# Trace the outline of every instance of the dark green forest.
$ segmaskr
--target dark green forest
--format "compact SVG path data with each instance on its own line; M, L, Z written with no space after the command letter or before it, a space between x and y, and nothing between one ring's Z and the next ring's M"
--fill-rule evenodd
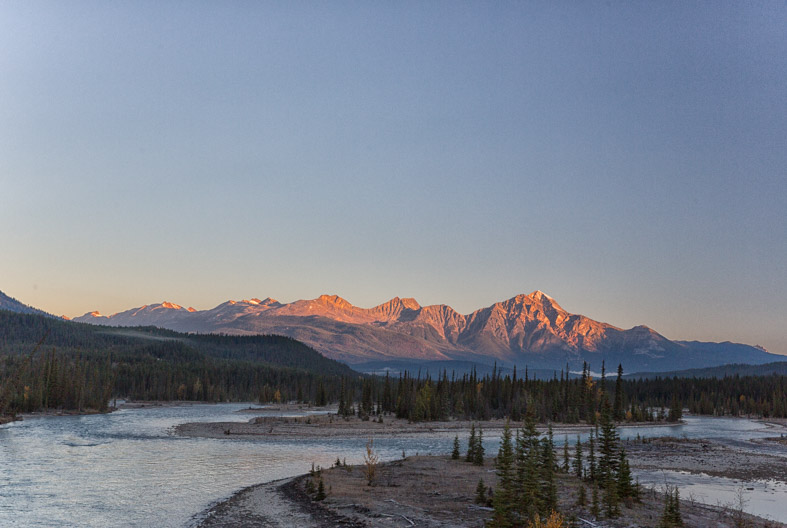
M471 373L458 378L444 373L437 379L412 377L406 374L396 379L362 380L360 394L357 390L352 394L362 399L358 404L361 413L376 411L394 413L399 417L415 421L443 420L452 417L480 420L505 417L518 422L530 411L539 422L598 423L605 401L611 406L613 419L618 422L631 421L679 420L685 408L696 414L771 417L787 417L787 376L779 375L759 376L732 376L720 379L664 378L624 380L620 367L614 378L593 379L587 364L580 378L570 378L562 372L549 380L531 379L526 371L520 377L516 372L503 376L496 372L480 377ZM340 404L340 410L349 406ZM341 391L340 396L351 392Z
M351 379L359 375L342 364L328 359L296 340L279 336L236 336L184 334L153 328L110 328L70 322L42 316L0 311L0 415L49 409L106 411L111 398L118 397L142 400L253 401L296 400L313 401L320 396L325 400L337 398L342 378Z
M437 377L404 374L396 377L364 376L292 339L278 336L240 336L184 334L153 328L110 328L63 321L43 316L0 311L0 415L49 409L106 411L111 399L226 401L301 401L321 405L339 402L339 414L367 417L383 413L414 421L507 418L518 422L529 412L540 422L598 423L604 404L609 404L614 421L679 420L684 408L696 414L741 416L787 417L787 376L780 374L710 378L655 377L646 379L625 379L621 368L614 375L593 379L586 364L581 377L568 376L568 370L555 373L553 379L534 379L526 372L502 375L496 368L488 375L443 373Z

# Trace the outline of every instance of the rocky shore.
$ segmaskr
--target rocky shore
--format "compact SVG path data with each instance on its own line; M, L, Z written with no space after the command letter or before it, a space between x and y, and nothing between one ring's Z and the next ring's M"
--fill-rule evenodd
M456 527L481 527L492 516L489 507L474 503L479 479L494 489L496 482L493 459L488 458L483 468L443 456L416 456L379 465L374 486L368 486L361 467L334 467L320 472L328 497L319 503L313 500L317 478L308 475L245 489L207 512L201 527L359 526L380 527L403 526ZM787 457L759 453L755 449L709 440L666 437L652 439L632 440L624 442L632 469L685 471L745 481L764 479L787 480ZM421 423L415 424L389 417L380 422L340 418L334 415L314 415L296 418L260 417L241 423L200 423L179 425L175 431L179 435L250 440L277 437L364 437L461 434L467 432L470 423L461 421ZM684 499L681 506L686 526L732 528L744 521L752 528L787 527L786 525L744 514L731 504L707 505ZM644 490L642 502L624 505L621 518L600 522L597 526L615 527L656 526L664 508L662 490ZM580 481L564 474L560 480L560 509L567 515L589 519L589 511L576 505ZM555 435L577 433L589 427L559 425L554 428ZM504 421L480 422L485 432L503 429Z
M476 489L479 479L493 488L497 485L493 462L490 458L480 467L444 456L417 456L378 465L373 485L369 486L363 466L337 467L321 470L318 475L307 475L247 488L207 511L199 528L282 527L370 527L374 528L419 526L436 528L483 527L492 514L490 507L475 502ZM752 528L783 528L787 525L745 514L735 509L734 505L706 505L683 499L680 506L686 527L706 527L733 528L744 525ZM630 502L622 505L620 518L595 522L595 526L613 528L656 527L664 509L662 490L643 490L641 503ZM560 475L558 481L560 511L570 518L590 520L589 507L577 507L579 480L569 475ZM327 496L323 501L313 501L315 481L323 480Z

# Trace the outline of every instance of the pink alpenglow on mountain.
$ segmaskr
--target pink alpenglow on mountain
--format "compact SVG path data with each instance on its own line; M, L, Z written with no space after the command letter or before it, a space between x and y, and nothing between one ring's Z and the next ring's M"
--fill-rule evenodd
M730 343L704 343L672 341L646 326L624 329L564 310L554 299L539 290L528 295L522 294L467 314L460 314L448 305L421 306L414 298L394 298L373 308L359 308L337 295L322 295L318 298L283 304L271 298L228 301L210 310L185 309L171 302L149 305L105 317L94 311L74 320L113 326L157 326L185 332L239 334L281 334L300 340L327 356L353 365L398 360L417 361L471 361L485 364L516 365L542 368L579 370L584 360L599 368L603 359L611 370L622 362L627 372L702 367L734 362L763 363L781 358L754 347Z

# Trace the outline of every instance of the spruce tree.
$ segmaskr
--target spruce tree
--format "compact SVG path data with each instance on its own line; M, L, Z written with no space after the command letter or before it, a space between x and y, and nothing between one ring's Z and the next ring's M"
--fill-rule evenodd
M540 490L541 488L540 505L539 513L546 514L557 509L557 490L555 482L555 457L551 423L548 429L548 433L546 437L542 439L542 448L541 465L540 469L541 477Z
M619 459L617 479L617 484L618 494L621 499L629 497L634 499L634 495L630 467L626 456L625 449L621 447Z
M458 460L460 457L460 444L459 439L457 433L454 440L452 453L450 457L454 460Z
M581 479L583 475L582 445L578 434L576 443L574 460L573 461L573 468L576 476Z
M624 398L622 384L623 367L619 363L615 388L615 392L613 408L613 419L616 421L622 421L624 417Z
M596 483L597 477L597 470L595 454L595 443L593 433L590 434L589 441L588 468L589 480Z
M587 498L585 486L581 483L580 482L579 487L578 494L577 503L576 503L578 507L582 507L586 506L587 502Z
M479 426L474 453L473 464L479 466L483 466L484 462L484 455L485 453L483 445L483 432L480 426Z
M516 476L517 512L521 519L534 519L540 514L539 501L539 477L540 465L538 432L536 429L532 409L528 409L523 430L517 434L516 449Z
M599 450L598 473L598 477L599 483L606 488L610 481L614 481L617 473L618 459L618 435L612 420L608 401L604 400L602 404L602 410L600 420L600 424L601 432Z
M494 515L488 526L496 528L506 528L513 527L516 521L514 509L515 502L514 487L514 456L511 432L508 421L504 429L496 463L498 482L493 498Z
M486 488L483 479L479 479L476 490L475 503L481 505L486 505L487 501Z
M564 436L563 453L563 461L562 470L564 473L568 473L570 469L570 465L569 448L567 435Z
M657 528L680 528L684 526L680 510L679 492L677 486L673 488L668 487L665 493L665 506L663 514L659 524Z
M591 503L591 513L596 519L600 519L600 508L598 490L598 486L594 482L593 487Z
M468 446L467 453L465 458L466 462L473 462L475 459L476 441L476 437L475 424L471 422L471 428L470 435L468 441Z
M326 498L326 494L324 484L322 477L320 477L318 483L317 492L315 497L315 501L321 501L325 499Z

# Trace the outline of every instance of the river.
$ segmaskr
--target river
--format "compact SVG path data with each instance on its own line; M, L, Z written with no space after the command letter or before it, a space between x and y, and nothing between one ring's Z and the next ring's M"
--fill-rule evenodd
M338 458L357 464L362 460L366 439L238 440L186 438L172 435L172 427L184 422L247 421L252 415L237 413L249 404L221 404L125 409L102 415L30 418L0 427L0 526L93 527L187 527L198 523L200 513L212 504L249 485L304 473L314 464L329 466ZM676 436L717 438L744 444L748 439L775 435L760 423L748 420L688 417L685 424L676 427L620 428L621 437L672 435ZM642 483L676 483L703 503L730 502L740 482L694 475L639 472ZM375 447L384 461L407 454L448 453L454 437L446 435L375 439ZM747 510L787 523L787 488L783 483L755 483L747 492ZM488 454L496 453L500 436L489 435L484 443ZM785 449L764 448L785 456ZM276 416L279 411L265 411Z

